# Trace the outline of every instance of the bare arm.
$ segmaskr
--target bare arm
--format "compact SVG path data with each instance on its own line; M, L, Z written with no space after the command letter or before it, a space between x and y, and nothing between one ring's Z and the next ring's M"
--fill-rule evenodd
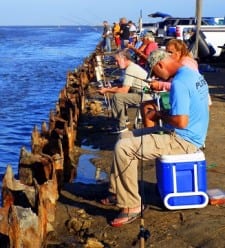
M161 91L163 90L170 91L171 86L171 82L167 82L154 80L152 82L151 80L150 87L154 90Z
M166 115L162 115L161 120L162 118L162 121L171 125L176 128L181 128L181 129L186 127L188 125L189 117L186 115L178 115L172 116Z
M148 56L146 56L143 52L146 46L145 44L141 45L142 46L138 48L134 48L136 47L132 44L128 44L127 46L128 48L133 50L136 54L136 55L145 59L146 61Z
M104 87L97 91L101 94L110 93L128 93L130 88L130 86L124 86L120 87L116 87L108 88L104 88Z
M176 128L181 128L181 129L186 127L188 124L189 120L189 116L185 115L176 115L172 116L164 113L165 112L159 111L157 111L156 116L157 114L157 118L162 120L163 122L167 123Z

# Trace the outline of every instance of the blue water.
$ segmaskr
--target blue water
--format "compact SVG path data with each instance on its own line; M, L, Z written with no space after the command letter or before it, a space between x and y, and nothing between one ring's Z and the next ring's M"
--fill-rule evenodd
M58 99L59 93L66 83L66 73L73 70L83 63L84 58L94 51L100 39L102 28L90 27L71 27L0 27L0 90L1 94L0 99L0 180L5 171L7 164L11 165L15 174L17 173L20 150L23 145L29 152L31 145L31 135L34 125L38 125L39 131L43 121L48 122L48 119L50 110L55 109L55 105Z
M97 166L97 168L91 163L91 159L96 157L98 156L94 153L98 151L98 149L94 149L93 147L89 146L82 145L81 147L86 150L93 152L89 154L82 154L79 158L77 169L77 173L76 178L72 181L76 183L79 182L86 184L91 184L102 183L108 181L108 177L107 173L106 173L99 168Z

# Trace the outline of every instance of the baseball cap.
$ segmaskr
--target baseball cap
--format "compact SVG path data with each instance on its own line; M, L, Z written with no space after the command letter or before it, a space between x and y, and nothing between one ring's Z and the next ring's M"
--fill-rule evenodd
M170 54L164 50L162 49L156 49L158 50L153 50L155 51L151 52L147 60L149 64L149 67L152 68L160 61L170 56Z

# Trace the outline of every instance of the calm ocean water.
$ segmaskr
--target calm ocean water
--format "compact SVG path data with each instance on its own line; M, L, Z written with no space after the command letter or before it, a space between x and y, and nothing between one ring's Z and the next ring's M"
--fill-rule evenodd
M0 27L0 59L1 63L0 70L0 88L1 92L0 103L0 182L8 163L12 166L15 174L17 174L20 150L23 145L29 152L31 145L31 135L34 125L38 125L39 131L43 121L48 122L49 113L51 109L55 109L55 105L60 91L64 86L66 82L66 73L73 70L83 63L84 58L88 56L95 48L100 39L102 29L94 27L70 27Z

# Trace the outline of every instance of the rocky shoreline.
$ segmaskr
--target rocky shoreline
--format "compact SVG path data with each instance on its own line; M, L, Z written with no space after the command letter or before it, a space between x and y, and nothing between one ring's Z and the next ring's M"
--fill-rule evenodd
M116 80L118 75L113 73L116 69L111 60L111 54L102 54L97 47L95 52L86 59L83 65L74 72L68 72L65 88L61 91L56 111L50 113L49 126L43 125L41 131L36 130L32 133L33 141L31 154L21 151L20 158L20 175L19 182L11 174L8 181L3 179L3 190L5 194L3 198L11 201L5 201L0 211L1 216L0 225L0 243L0 247L19 247L18 239L26 247L87 247L93 248L104 247L118 247L123 248L134 247L188 247L221 248L225 246L224 229L225 213L224 204L210 205L204 208L170 211L165 208L157 192L155 170L155 161L144 162L143 168L144 180L142 186L143 200L146 206L143 216L132 223L119 228L113 228L108 223L120 211L115 207L105 207L98 201L107 194L108 181L97 178L96 183L86 184L75 181L79 157L84 154L92 154L91 163L102 172L109 173L113 155L113 148L118 136L108 133L111 122L109 106L105 105L105 99L97 93L96 74L95 68L98 64L95 56L102 56L106 82ZM225 154L223 144L225 133L224 113L225 101L225 69L224 62L211 64L215 70L205 70L202 64L202 71L208 82L213 103L210 109L210 124L204 152L207 163L207 169L208 189L217 188L225 190L224 169ZM40 196L40 186L53 184L49 191L44 188L46 204L53 195L55 197L50 208L48 204L39 206L41 197L36 198L35 209L36 223L39 227L34 234L33 228L23 229L24 233L19 231L21 218L17 218L18 229L7 220L13 218L9 210L13 207L17 208L16 196L19 190L11 185L22 183L32 191L34 187ZM37 164L44 170L44 177L36 174L36 183L27 181L35 174L34 169ZM128 129L133 129L136 108L129 108L128 112L131 122ZM141 242L143 233L142 224L144 228L144 246ZM19 208L28 208L22 204ZM83 147L90 147L96 149L87 149ZM54 159L56 153L60 156ZM58 140L62 141L61 145Z

